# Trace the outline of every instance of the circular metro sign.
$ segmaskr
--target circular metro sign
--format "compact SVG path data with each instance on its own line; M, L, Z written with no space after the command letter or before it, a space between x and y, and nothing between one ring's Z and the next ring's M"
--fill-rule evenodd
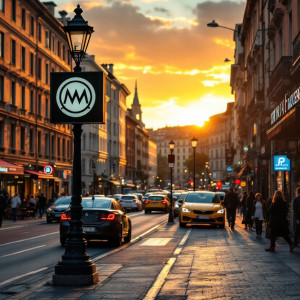
M44 173L48 175L52 175L54 170L52 166L50 165L46 165L44 168Z

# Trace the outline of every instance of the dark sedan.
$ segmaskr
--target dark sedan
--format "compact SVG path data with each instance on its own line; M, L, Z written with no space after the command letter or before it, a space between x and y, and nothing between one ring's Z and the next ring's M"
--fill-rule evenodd
M181 193L178 197L175 203L174 216L175 217L179 216L180 210L180 208L183 203L183 201L188 193L189 192L183 192L185 193Z
M82 210L83 229L85 233L85 239L90 240L109 240L115 247L121 246L123 238L126 244L131 241L131 219L127 216L125 211L115 199L109 198L95 198L93 201L92 196L88 198L83 198L82 200L83 212ZM60 226L60 241L62 245L64 245L67 237L67 233L69 229L69 223L71 219L70 210L69 208L61 217Z
M47 220L47 223L50 223L55 220L58 221L60 221L62 213L66 211L68 208L71 202L71 197L62 197L58 199L57 199L54 204L50 206L47 210L46 216Z

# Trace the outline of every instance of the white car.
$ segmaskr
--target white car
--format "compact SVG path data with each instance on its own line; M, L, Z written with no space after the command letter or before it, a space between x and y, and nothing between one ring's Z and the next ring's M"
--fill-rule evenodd
M133 211L142 211L142 203L136 195L130 194L126 194L128 195L122 195L121 199L119 200L119 204L121 204L123 208L129 208Z

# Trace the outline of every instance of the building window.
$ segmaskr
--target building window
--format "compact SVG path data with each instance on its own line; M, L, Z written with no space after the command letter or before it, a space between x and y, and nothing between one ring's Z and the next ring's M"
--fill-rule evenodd
M53 35L51 38L51 44L53 53L55 50L55 39Z
M85 171L86 173L86 169L85 160L86 159L82 158L81 166L81 170L82 174L86 174Z
M34 54L32 53L30 53L30 75L32 75L33 77L34 73Z
M42 65L41 58L38 58L38 79L41 80L41 75L42 71L41 73Z
M11 84L11 104L14 105L15 105L16 101L16 85L15 81L12 81Z
M23 7L22 9L21 22L21 24L23 29L25 30L26 28L26 11Z
M15 21L16 21L16 0L12 0L12 20Z
M89 148L91 151L92 147L92 137L90 132L89 139Z
M51 140L51 152L52 156L55 156L55 137L56 136L52 135Z
M41 131L38 131L38 153L41 154Z
M62 142L62 157L65 158L66 157L65 150L65 139L63 139Z
M282 56L282 52L283 54L282 49L283 51L282 47L283 49L282 36L282 26L281 29L280 29L278 34L279 40L278 51L279 49L279 60Z
M30 112L33 113L34 111L34 92L32 89L30 92Z
M70 142L68 139L67 144L67 157L69 160L70 156Z
M10 149L15 149L15 125L11 124L10 140Z
M25 127L21 127L20 136L20 150L24 151L25 149Z
M45 79L47 85L49 82L49 64L46 63L45 66Z
M31 16L31 26L30 30L31 36L34 36L34 18L35 17Z
M12 39L11 44L11 62L14 66L16 63L16 41Z
M293 31L292 16L292 12L291 10L288 16L289 17L288 22L288 47L289 55L293 56L293 38L292 40L293 35Z
M22 104L21 102L21 108L24 109L25 109L25 93L26 89L25 91L25 86L22 86L21 91L21 100Z
M50 117L49 116L49 100L50 99L46 98L45 113L46 118Z
M47 133L45 133L45 154L49 155L49 134Z
M69 66L70 64L70 57L69 50L67 50L67 62Z
M0 100L3 101L4 101L4 76L1 76L0 74Z
M58 136L57 141L57 156L60 157L61 155L61 145L60 144L61 140Z
M61 52L60 41L58 41L57 44L57 54L60 59L61 56Z
M0 32L0 57L4 58L4 33L2 32Z
M41 112L42 105L41 101L42 103L41 99L41 95L39 93L38 98L38 115L41 116L42 115Z
M30 129L29 136L29 142L30 152L34 152L34 130L32 129Z
M65 45L62 45L62 58L64 62L65 60Z
M26 60L25 51L25 47L22 46L21 51L21 60L22 60L21 62L22 70L26 71L25 70L26 63L25 58Z
M223 161L220 161L221 167L222 171L223 169Z
M5 10L5 0L0 0L0 9L4 14Z
M49 48L49 32L47 31L45 31L45 44L46 48Z
M40 23L38 25L38 39L40 43L42 40L42 27Z
M218 158L218 149L216 149L216 158Z

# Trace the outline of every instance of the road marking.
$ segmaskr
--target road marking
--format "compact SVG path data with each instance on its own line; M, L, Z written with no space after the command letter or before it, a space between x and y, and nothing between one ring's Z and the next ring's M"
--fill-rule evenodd
M164 246L168 244L168 242L173 238L150 238L148 239L143 243L139 246Z
M3 246L4 246L17 243L30 240L38 238L47 236L55 234L56 234L60 233L58 231L56 232L51 233L38 236L30 238L25 239L12 242L4 244L1 244L0 247Z
M10 256L25 252L39 248L44 247L47 245L42 245L40 246L39 246L32 248L20 251L6 255L0 257L1 258Z
M148 292L145 297L144 300L155 300L158 294L165 282L165 280L169 273L171 268L174 264L177 258L175 257L171 257L158 276L156 280L153 285ZM179 244L180 247L177 247L174 252L173 255L177 255L181 252L182 248L189 236L192 230L193 229L189 229L186 233L182 239Z
M37 273L45 270L49 268L47 267L46 267L39 269L22 275L20 275L18 276L13 278L0 283L0 286L2 286L6 284L19 279L26 276L35 274Z
M18 233L21 234L26 234L31 232L21 232L23 233Z

